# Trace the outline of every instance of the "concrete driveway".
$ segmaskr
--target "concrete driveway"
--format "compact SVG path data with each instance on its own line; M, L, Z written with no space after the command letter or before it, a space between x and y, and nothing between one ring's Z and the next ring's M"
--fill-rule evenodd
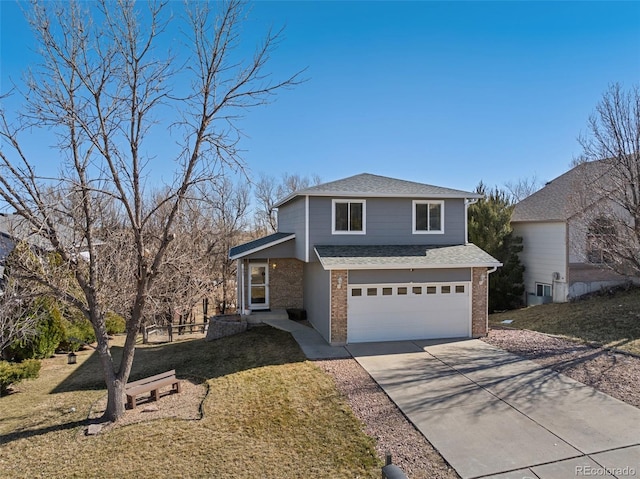
M476 477L562 479L578 477L621 478L640 477L640 410L553 371L477 340L458 341L411 341L380 343L352 344L346 348L458 473L463 479Z

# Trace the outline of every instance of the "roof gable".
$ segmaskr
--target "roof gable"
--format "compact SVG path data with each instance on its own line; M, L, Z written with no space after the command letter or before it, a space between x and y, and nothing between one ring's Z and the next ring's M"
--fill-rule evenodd
M401 197L424 198L482 198L479 194L465 191L414 182L365 173L299 190L278 202L274 207L278 207L298 196L323 196L346 197Z

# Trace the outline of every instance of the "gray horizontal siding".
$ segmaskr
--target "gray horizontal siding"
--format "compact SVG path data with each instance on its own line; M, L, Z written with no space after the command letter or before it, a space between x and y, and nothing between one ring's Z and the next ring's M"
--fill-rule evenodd
M295 248L295 257L300 260L306 261L305 250L306 240L305 217L305 197L299 197L283 205L278 211L278 231L291 232L296 233Z
M349 284L367 284L382 283L386 284L397 283L409 283L442 282L471 281L471 270L468 268L460 268L458 269L426 269L404 270L353 270L349 271Z
M318 262L313 263L306 263L304 266L304 309L306 310L308 319L316 330L322 335L328 343L330 339L330 273L324 270Z
M310 249L315 245L403 245L414 244L437 245L448 245L465 244L465 223L464 200L460 199L445 200L444 214L445 220L445 234L413 234L412 215L412 198L366 198L366 234L332 234L332 198L324 197L310 197L309 212L311 220L309 230L310 242ZM316 260L315 255L310 254L310 260Z

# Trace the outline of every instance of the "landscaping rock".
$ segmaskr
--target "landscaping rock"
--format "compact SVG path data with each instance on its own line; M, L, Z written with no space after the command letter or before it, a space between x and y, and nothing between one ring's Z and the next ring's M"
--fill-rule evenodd
M207 332L206 341L210 341L224 337L238 334L247 330L247 321L243 319L238 313L233 315L225 315L215 316L210 318Z
M98 435L101 431L103 427L101 424L90 424L87 429L86 431L86 435L89 436L93 436Z
M155 412L159 411L159 407L156 405L148 405L142 409L142 412Z

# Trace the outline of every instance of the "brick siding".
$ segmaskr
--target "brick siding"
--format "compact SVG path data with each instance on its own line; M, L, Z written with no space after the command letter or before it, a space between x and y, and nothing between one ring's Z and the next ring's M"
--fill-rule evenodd
M303 262L292 258L277 258L268 260L269 278L269 305L270 309L274 309L303 308ZM245 260L245 273L244 290L245 307L249 308L250 300L249 283L250 267L251 261Z
M268 264L269 270L269 301L271 309L303 308L303 262L292 258L281 258L279 259L270 259Z
M331 345L342 345L346 344L347 338L347 314L348 270L331 270Z
M487 268L472 268L472 337L476 338L486 336L488 329L488 277Z

